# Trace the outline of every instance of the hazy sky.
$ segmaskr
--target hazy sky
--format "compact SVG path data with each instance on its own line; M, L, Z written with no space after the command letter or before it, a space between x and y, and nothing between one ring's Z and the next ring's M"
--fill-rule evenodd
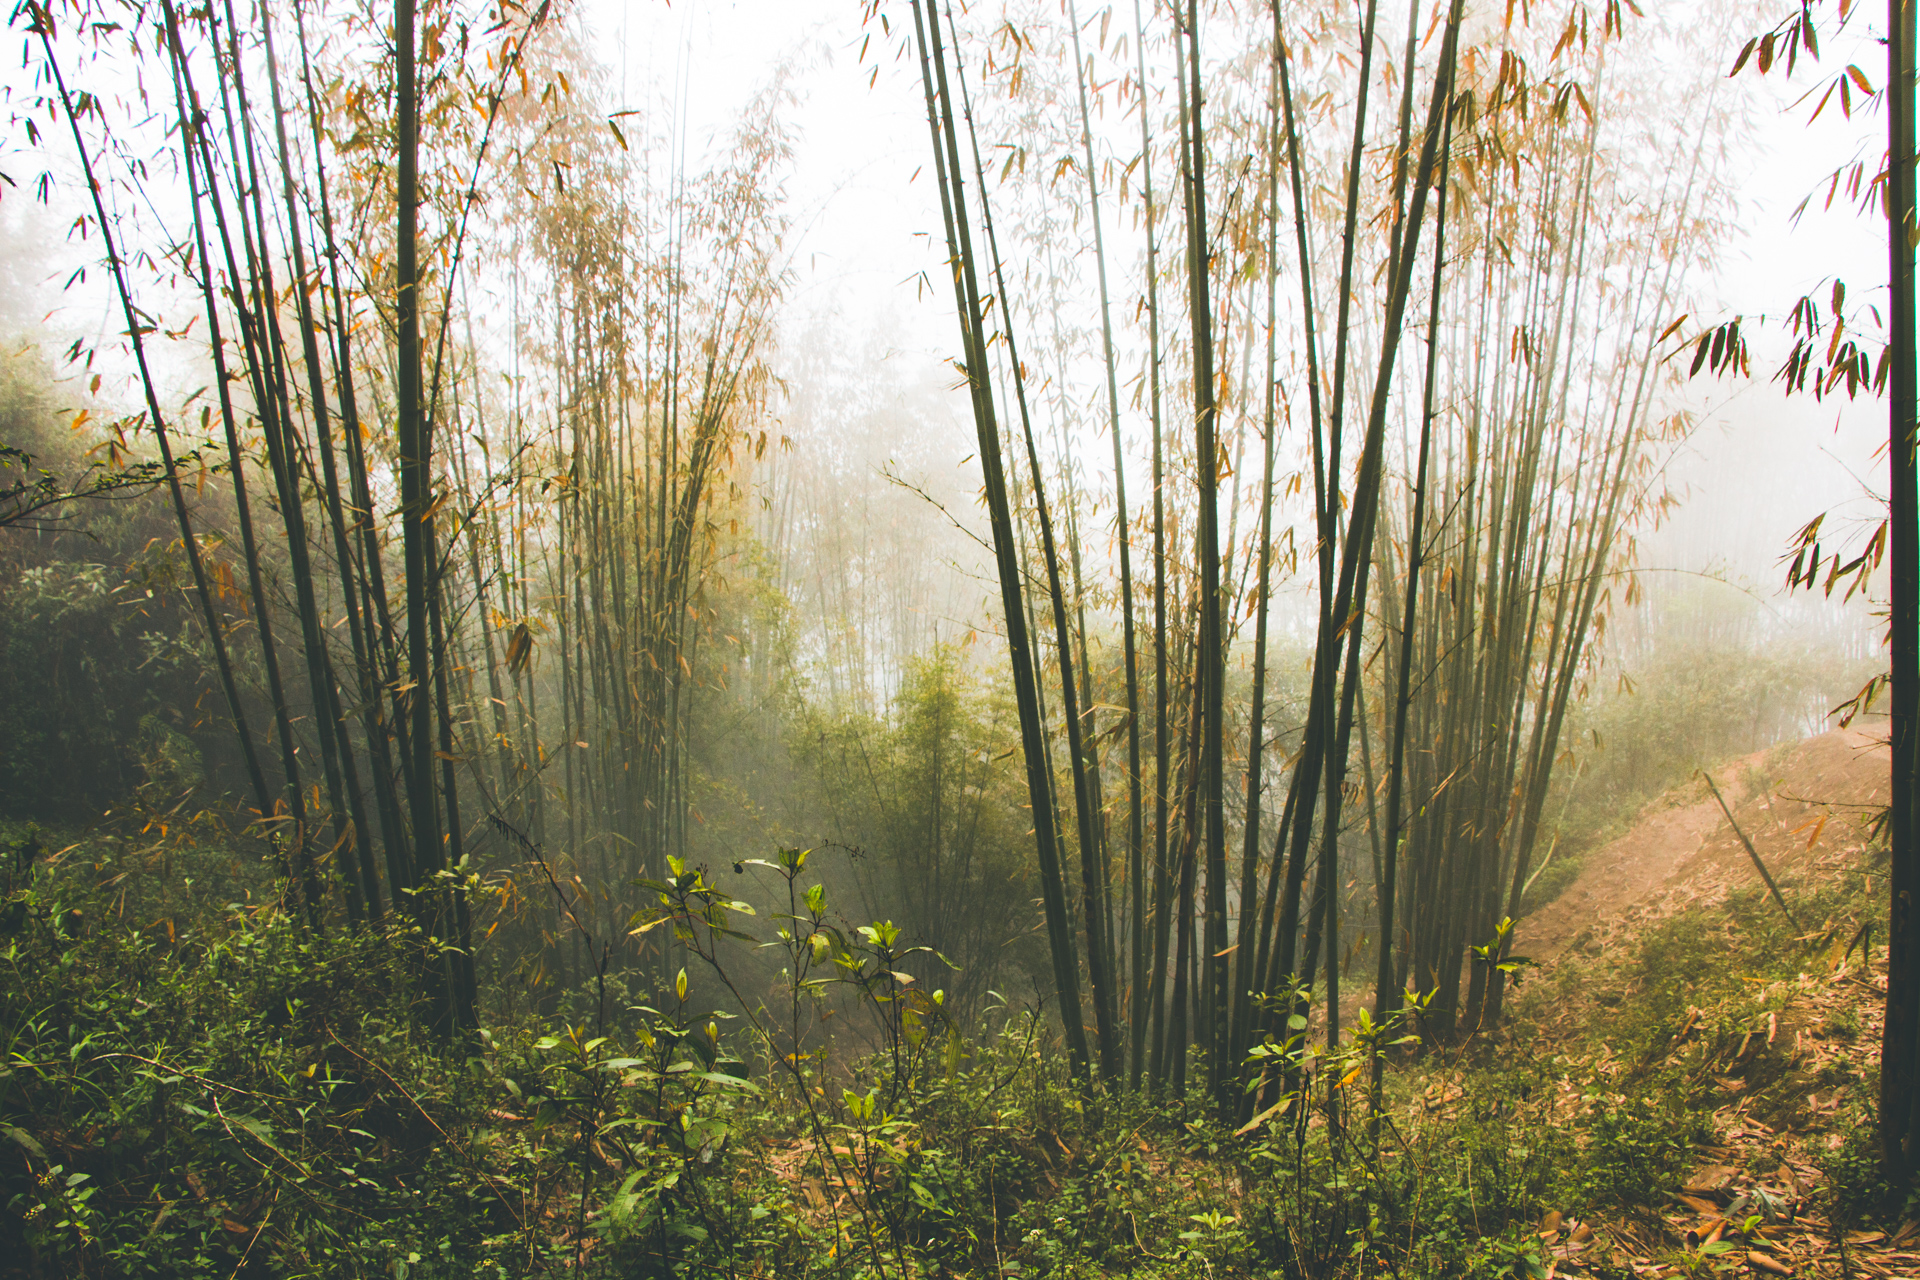
M612 109L676 105L690 153L719 147L742 104L785 72L796 102L787 115L798 145L786 186L796 230L786 331L844 331L850 348L881 334L900 385L921 385L956 349L950 291L940 287L937 192L921 168L928 146L916 67L895 61L896 40L863 26L858 0L678 0L672 4L587 0L576 13L610 72ZM1695 387L1703 425L1671 459L1669 476L1694 498L1666 528L1646 540L1644 562L1697 569L1721 563L1765 586L1779 581L1773 562L1787 535L1817 511L1848 503L1863 518L1872 507L1860 494L1883 470L1872 454L1885 429L1881 406L1785 401L1769 379L1787 348L1780 328L1750 324L1756 377L1749 383ZM1856 61L1877 84L1885 57L1868 24L1856 18L1853 31L1826 38L1823 61L1788 85L1777 70L1749 103L1757 126L1732 218L1744 234L1725 248L1716 287L1723 312L1782 317L1798 294L1842 274L1855 304L1884 301L1885 253L1882 225L1845 204L1830 213L1815 205L1796 226L1789 213L1833 168L1858 156L1877 162L1877 112L1844 119L1835 103L1811 126L1805 122L1812 103L1789 105L1817 79ZM102 329L103 299L61 295L56 282L94 249L60 244L59 230L71 217L36 206L25 189L0 192L0 231L13 249L1 274L0 324L13 326L51 311L61 346L77 331ZM20 250L54 249L44 270L20 270ZM971 452L969 424L956 414L955 462ZM1710 50L1709 61L1724 69L1737 49ZM21 73L16 59L2 78L17 94ZM981 4L970 20L990 23L997 7ZM27 170L16 153L6 168Z
M947 291L920 290L913 277L938 262L936 191L918 171L928 146L914 67L897 65L877 28L863 65L861 6L848 0L681 0L670 7L597 0L583 14L624 83L631 106L649 91L682 94L693 149L720 132L741 103L786 66L800 99L792 116L800 142L789 184L800 228L790 325L805 325L824 315L859 332L882 326L907 360L944 360L956 343ZM1843 407L1785 400L1769 380L1787 348L1779 328L1750 325L1756 378L1700 389L1701 428L1671 460L1671 477L1694 498L1666 529L1648 538L1646 559L1698 569L1721 562L1769 586L1779 578L1771 565L1783 540L1816 511L1857 499L1885 419L1878 405ZM1745 72L1757 144L1735 161L1744 174L1733 218L1745 234L1724 249L1717 289L1725 312L1782 317L1801 293L1840 275L1849 281L1851 301L1884 299L1885 243L1881 226L1844 203L1829 213L1815 204L1795 226L1790 211L1838 165L1857 156L1876 160L1877 112L1844 118L1836 100L1809 126L1810 102L1791 105L1815 79L1857 61L1876 84L1885 58L1866 23L1856 19L1850 31L1827 39L1824 61L1789 84L1777 69L1764 84ZM1721 67L1730 66L1737 47L1709 54ZM991 6L975 7L978 21L991 21Z
M889 40L875 23L866 61L859 60L865 29L858 0L685 0L673 4L590 0L580 11L630 108L680 99L690 152L724 145L726 131L742 105L786 70L798 97L788 117L799 144L788 185L797 237L789 309L803 316L840 312L858 328L882 319L899 330L902 344L943 360L954 330L950 290L936 295L918 288L915 277L939 260L927 233L939 234L938 194L928 175L915 179L929 146L916 67L895 65Z
M1772 379L1791 345L1780 322L1799 296L1812 290L1825 301L1835 276L1848 282L1848 304L1885 308L1887 256L1884 222L1861 214L1841 193L1831 210L1824 208L1826 178L1838 168L1864 158L1871 178L1884 148L1884 121L1876 110L1845 118L1836 95L1815 122L1807 122L1818 99L1802 100L1809 86L1856 62L1876 86L1884 80L1885 54L1868 25L1856 18L1848 31L1823 43L1824 60L1810 72L1804 65L1790 86L1776 69L1755 115L1759 144L1746 160L1736 219L1744 234L1726 248L1716 287L1727 312L1769 318L1766 326L1752 326L1754 379L1737 384L1721 383L1702 398L1702 426L1689 447L1678 452L1672 473L1693 496L1667 533L1649 540L1647 562L1667 561L1698 569L1722 560L1770 589L1782 580L1775 562L1786 539L1807 520L1832 506L1829 523L1875 518L1862 482L1884 495L1885 407L1878 401L1786 399ZM1792 211L1811 193L1815 197L1797 222ZM1737 50L1726 51L1720 61L1729 66Z

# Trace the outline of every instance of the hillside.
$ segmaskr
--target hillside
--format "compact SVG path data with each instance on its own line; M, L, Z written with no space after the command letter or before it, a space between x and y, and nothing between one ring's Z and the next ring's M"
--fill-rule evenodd
M1761 886L1760 876L1721 808L1704 785L1697 780L1650 803L1627 832L1590 855L1580 876L1555 900L1522 919L1516 930L1517 948L1541 963L1555 959L1571 946L1600 953L1612 934L1633 923L1719 900L1735 889ZM1738 758L1713 770L1715 782L1738 823L1776 880L1830 876L1857 862L1867 833L1859 825L1886 802L1888 755L1884 739L1854 730L1834 730L1794 744Z
M1884 987L1884 852L1870 848L1871 825L1887 791L1885 741L1861 732L1835 731L1723 764L1714 780L1793 914L1788 922L1716 800L1698 779L1647 806L1627 832L1595 853L1565 894L1518 923L1516 949L1538 962L1512 1036L1559 1070L1566 1114L1604 1110L1655 1083L1682 1096L1697 1124L1688 1158L1643 1189L1641 1215L1586 1229L1554 1212L1541 1225L1564 1274L1920 1275L1920 1224L1874 1222L1870 1118L1876 1081Z
M1811 1278L1920 1275L1920 1230L1877 1185L1871 1122L1883 991L1884 854L1868 839L1886 757L1869 736L1833 733L1719 767L1715 778L1795 915L1789 924L1718 808L1697 782L1647 807L1554 904L1520 923L1520 950L1534 954L1502 1028L1383 1057L1382 1111L1369 1115L1367 1047L1351 1038L1331 1058L1295 1040L1258 1046L1250 1071L1292 1091L1248 1121L1223 1117L1205 1098L1205 1057L1192 1055L1186 1100L1149 1092L1086 1092L1069 1078L1056 1027L1033 1005L1000 1004L968 1028L854 960L863 984L822 1014L846 1030L814 1040L800 1079L756 1050L767 1042L719 1024L763 1019L766 1009L718 1010L676 983L656 1007L574 999L557 1014L501 1007L479 1040L452 1055L421 1031L395 951L373 932L310 936L283 910L168 900L165 928L150 923L168 872L210 882L233 853L190 832L161 847L100 829L13 847L0 968L0 1026L12 1036L0 1097L1 1275L354 1275L469 1276L477 1274L1141 1277L1420 1277L1486 1280L1783 1275Z

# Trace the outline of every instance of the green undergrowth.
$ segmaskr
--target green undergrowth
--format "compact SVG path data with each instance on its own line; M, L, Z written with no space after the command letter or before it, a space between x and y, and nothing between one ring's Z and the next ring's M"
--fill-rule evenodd
M1900 1222L1902 1207L1879 1181L1872 1106L1878 1093L1877 1046L1866 1039L1874 988L1858 976L1883 952L1873 933L1886 916L1884 855L1867 854L1840 874L1782 886L1792 917L1761 887L1736 890L1722 904L1704 905L1649 924L1622 955L1570 957L1517 1001L1512 1043L1535 1046L1567 1080L1587 1079L1586 1094L1611 1104L1586 1127L1591 1141L1624 1139L1621 1191L1633 1186L1635 1162L1657 1166L1666 1180L1648 1183L1639 1198L1653 1211L1669 1203L1696 1142L1711 1140L1710 1116L1730 1106L1782 1135L1815 1131L1834 1136L1811 1153L1824 1181L1812 1206L1843 1225ZM1779 1175L1780 1157L1770 1154L1746 1172L1759 1179ZM1830 1114L1810 1111L1810 1097L1824 1098ZM1608 1162L1588 1161L1600 1173Z
M1740 889L1720 904L1700 907L1654 922L1638 935L1625 955L1571 956L1557 965L1550 980L1533 984L1516 1003L1518 1036L1534 1034L1557 1020L1576 1023L1575 1034L1560 1033L1556 1043L1571 1055L1599 1055L1615 1062L1614 1075L1635 1082L1673 1073L1693 1083L1737 1067L1758 1086L1761 1097L1779 1060L1763 1061L1750 1051L1740 1063L1728 1057L1742 1039L1767 1031L1769 1014L1777 1021L1795 1000L1848 962L1858 970L1873 939L1866 927L1884 918L1884 876L1863 865L1836 879L1784 886L1791 919L1763 888ZM1838 1012L1859 1033L1859 1010L1855 1006ZM1570 1009L1583 1012L1578 1019L1562 1018Z
M1775 1000L1731 969L1709 990L1694 969L1725 952L1723 936L1680 925L1645 946L1608 1045L1547 1046L1524 1017L1514 1037L1387 1064L1386 1107L1376 1133L1364 1106L1373 1053L1406 1053L1380 1030L1319 1064L1302 1060L1299 1041L1269 1046L1257 1062L1301 1092L1262 1095L1255 1122L1224 1121L1196 1095L1184 1103L1076 1086L1045 1016L1000 1002L966 1028L945 1016L937 956L902 948L890 925L844 926L791 850L770 864L791 885L790 911L758 927L784 955L788 985L757 1001L701 997L728 986L741 912L696 870L676 867L640 927L674 937L687 967L627 974L623 989L658 988L612 1010L585 988L553 1018L504 1014L456 1045L434 1040L413 1003L424 948L404 930L314 933L269 907L196 898L160 927L125 908L134 888L110 862L31 867L14 858L0 931L0 1274L24 1276L970 1276L1541 1276L1547 1263L1534 1226L1549 1209L1577 1219L1658 1213L1648 1189L1668 1187L1687 1165L1714 1070L1688 1054L1721 1050ZM1759 910L1737 905L1732 919L1757 956L1780 942ZM1706 993L1723 999L1678 1048L1676 1028Z

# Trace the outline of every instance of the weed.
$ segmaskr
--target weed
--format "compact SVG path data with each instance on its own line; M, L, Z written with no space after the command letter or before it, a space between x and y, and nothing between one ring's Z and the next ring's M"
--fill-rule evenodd
M1831 1218L1837 1228L1846 1229L1886 1211L1893 1192L1882 1178L1876 1128L1871 1116L1851 1108L1837 1129L1841 1145L1821 1155L1819 1166L1825 1178Z
M1711 1134L1701 1119L1675 1100L1670 1080L1650 1083L1650 1087L1631 1096L1611 1096L1593 1091L1586 1095L1589 1142L1576 1188L1582 1201L1612 1207L1629 1207L1645 1203L1649 1188L1671 1186L1690 1160L1695 1144Z

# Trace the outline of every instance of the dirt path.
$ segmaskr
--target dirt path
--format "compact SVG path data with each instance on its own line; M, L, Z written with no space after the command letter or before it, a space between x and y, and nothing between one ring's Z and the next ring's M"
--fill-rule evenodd
M1583 871L1561 896L1517 924L1515 949L1539 962L1549 962L1621 917L1658 913L1759 880L1745 851L1706 788L1697 779L1647 806L1627 833L1590 855ZM1888 754L1883 737L1854 730L1834 730L1795 744L1782 755L1775 748L1735 760L1713 771L1716 783L1776 880L1785 880L1829 848L1857 837L1859 826L1886 797ZM1765 788L1750 786L1755 772L1766 778Z

